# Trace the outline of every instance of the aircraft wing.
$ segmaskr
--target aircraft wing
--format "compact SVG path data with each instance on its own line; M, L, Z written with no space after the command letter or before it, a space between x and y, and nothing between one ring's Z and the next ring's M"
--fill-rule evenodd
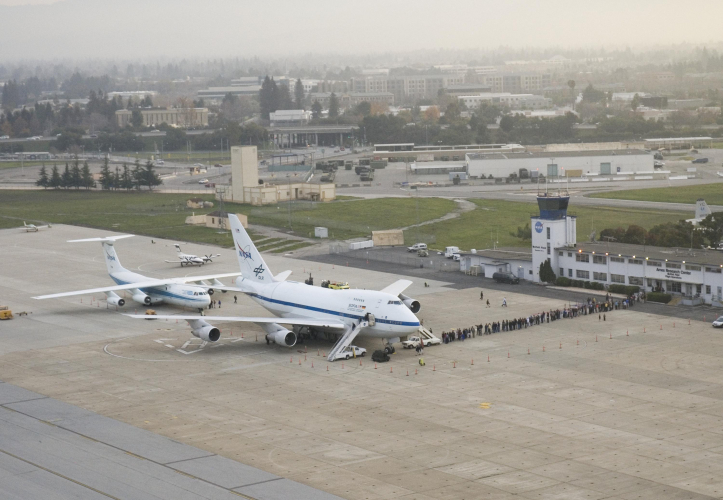
M66 292L33 297L35 299L41 300L45 299L88 294L116 291L145 288L156 287L169 284L192 283L208 279L231 277L240 275L242 273L227 273L218 275L186 277L176 278L151 280L120 285ZM217 288L212 285L198 285L209 288Z
M52 298L57 298L69 296L115 291L127 290L139 288L145 288L159 286L174 283L174 280L154 280L152 281L147 281L104 287L74 291L38 296L32 298L40 300Z
M261 324L269 324L274 323L304 326L310 326L342 329L347 327L344 323L331 321L289 317L248 317L226 316L210 316L188 315L146 315L126 314L124 315L136 319L160 319L205 320L209 321L213 320L220 321L247 322Z
M397 296L409 287L413 282L409 280L400 279L388 286L381 290L381 292L388 293L392 295Z
M179 278L174 278L168 281L170 282L177 283L192 283L209 280L222 278L235 277L239 276L243 273L239 272L234 273L229 273L212 275L200 276L191 276ZM200 285L203 286L209 286L215 289L218 287L211 285Z

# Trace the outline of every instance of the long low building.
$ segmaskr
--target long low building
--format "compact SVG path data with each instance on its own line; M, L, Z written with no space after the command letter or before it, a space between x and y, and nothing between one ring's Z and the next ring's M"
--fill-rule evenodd
M508 177L511 173L519 174L520 169L526 169L529 173L536 172L547 177L572 177L586 175L615 175L634 174L643 172L650 173L654 172L654 155L643 150L626 149L611 151L560 151L545 153L520 152L516 153L512 152L470 153L466 155L470 177Z
M607 287L617 284L635 286L645 292L661 292L682 297L683 303L691 305L703 303L723 308L723 252L715 250L658 247L610 242L591 242L577 243L576 238L576 218L567 214L569 196L552 196L542 195L538 197L539 214L531 217L531 250L511 249L479 250L461 255L460 264L461 271L491 277L491 273L502 271L511 272L520 278L540 283L539 268L545 261L549 261L555 276L577 281L598 283Z

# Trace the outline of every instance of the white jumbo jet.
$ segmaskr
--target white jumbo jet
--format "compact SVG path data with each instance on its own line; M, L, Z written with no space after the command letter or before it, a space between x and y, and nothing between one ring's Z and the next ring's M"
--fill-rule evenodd
M186 266L193 265L203 265L207 262L212 262L212 259L215 258L220 257L220 254L207 254L202 257L197 256L192 254L187 254L182 252L179 244L174 244L177 251L178 260L167 260L164 262L171 263L180 263L182 268L185 264Z
M128 290L132 295L132 300L141 304L146 305L165 303L181 307L197 308L201 312L209 306L213 291L216 286L224 286L217 279L221 278L238 276L242 273L230 273L205 276L198 276L162 279L155 279L135 273L124 268L121 264L114 248L115 240L131 237L135 235L121 235L117 236L72 240L68 243L83 242L101 242L108 272L112 280L116 282L116 286L111 286L32 297L36 299L46 299L105 292L107 304L121 306L125 305L125 300L114 292ZM212 284L206 284L205 280L210 280Z
M266 333L266 341L293 348L296 342L298 327L304 327L342 335L327 358L333 361L336 353L351 343L357 335L382 339L386 352L393 352L393 342L399 342L400 337L418 332L420 324L415 314L420 308L419 302L401 293L413 282L406 280L399 280L380 291L355 289L334 290L286 280L292 271L284 271L274 277L236 216L232 213L229 217L241 274L236 280L236 287L215 287L218 289L244 293L278 317L252 317L214 316L213 320L257 323ZM154 317L160 319L183 319L189 322L193 335L205 341L216 342L220 337L220 330L197 316L171 315ZM134 318L148 318L142 315L128 315ZM290 330L281 324L293 326Z
M40 226L33 224L27 224L24 220L24 228L26 232L37 232L41 229L51 228L53 227L49 224L45 225L40 225Z

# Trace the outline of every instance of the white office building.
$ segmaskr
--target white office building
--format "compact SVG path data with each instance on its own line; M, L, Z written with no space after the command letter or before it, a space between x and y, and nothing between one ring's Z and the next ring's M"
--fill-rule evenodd
M723 252L715 250L657 247L597 241L578 243L576 239L576 218L567 214L569 196L551 195L542 195L538 197L539 214L531 217L531 248L528 253L519 249L491 250L478 250L473 253L463 253L460 260L461 271L469 272L475 268L476 274L491 277L491 272L504 271L513 273L521 279L538 282L540 265L548 259L555 274L574 280L599 283L607 287L614 284L638 286L642 292L661 292L682 296L684 303L689 305L704 304L723 307Z
M552 99L533 94L490 93L481 93L476 95L464 95L459 97L459 100L463 102L468 109L477 109L484 103L501 107L507 107L511 109L526 109L533 110L550 108L552 105Z

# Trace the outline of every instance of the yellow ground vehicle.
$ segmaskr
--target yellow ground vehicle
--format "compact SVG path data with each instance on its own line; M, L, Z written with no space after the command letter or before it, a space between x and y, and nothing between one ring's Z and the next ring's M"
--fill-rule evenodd
M13 315L11 310L9 310L8 306L0 306L0 320L6 320L13 319Z
M332 289L340 290L343 289L348 289L350 288L348 283L346 282L332 282L328 280L322 280L321 285L321 287Z

